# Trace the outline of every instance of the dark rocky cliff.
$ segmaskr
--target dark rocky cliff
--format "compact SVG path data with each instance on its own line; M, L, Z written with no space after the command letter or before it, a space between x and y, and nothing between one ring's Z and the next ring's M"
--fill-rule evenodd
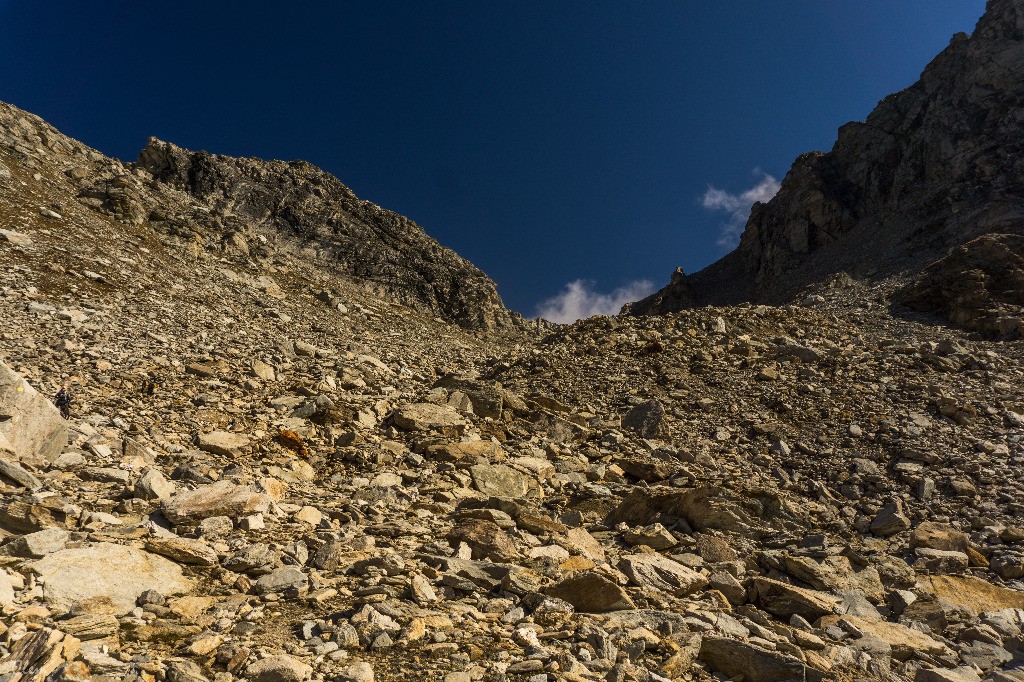
M929 64L916 84L883 100L864 122L851 122L840 129L837 142L829 153L808 153L797 158L774 199L753 207L738 249L703 270L687 277L675 276L667 287L627 309L636 314L657 314L692 306L750 301L780 303L790 299L803 288L842 270L860 278L878 278L896 274L913 274L957 246L987 233L1023 233L1024 225L1024 3L1019 0L991 0L973 35L956 34L948 47Z

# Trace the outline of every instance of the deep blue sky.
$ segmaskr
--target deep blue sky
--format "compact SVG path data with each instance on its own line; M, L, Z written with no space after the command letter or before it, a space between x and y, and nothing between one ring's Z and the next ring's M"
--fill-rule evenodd
M504 4L481 1L242 2L177 0L173 2L0 0L0 98L39 115L65 132L110 155L133 161L149 135L218 153L311 161L337 176L362 197L409 216L494 278L508 306L527 314L573 279L593 280L602 292L645 278L662 285L677 265L692 273L725 253L715 240L726 215L702 209L700 200L709 185L738 193L756 184L755 167L781 179L798 153L832 147L838 125L866 116L880 98L911 84L956 31L971 31L984 9L984 0L727 1L518 0Z

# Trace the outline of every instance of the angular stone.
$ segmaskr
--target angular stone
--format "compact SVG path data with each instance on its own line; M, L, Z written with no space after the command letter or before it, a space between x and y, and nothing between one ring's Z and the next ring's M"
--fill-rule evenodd
M179 563L207 566L218 565L218 555L205 541L195 539L176 537L154 537L146 542L146 549L157 554L167 557Z
M539 485L535 479L505 465L484 465L473 465L470 469L474 485L481 493L489 496L510 499L522 499L539 492Z
M15 462L9 461L4 459L0 459L0 480L5 480L30 490L36 490L42 487L42 483L37 477Z
M455 545L461 542L465 543L471 550L473 559L486 559L499 562L512 562L521 558L521 554L513 541L505 531L492 521L481 519L470 519L461 522L452 529L448 536L448 540Z
M428 446L427 455L432 459L443 461L453 462L466 459L473 460L479 457L498 458L505 454L503 449L498 443L482 440L470 441Z
M249 438L241 434L217 430L209 433L201 433L197 435L196 443L200 450L227 457L234 457L240 454L249 444Z
M546 588L545 594L568 602L578 611L588 613L599 613L636 608L635 604L623 588L603 574L593 571L588 571L567 578Z
M359 662L346 667L340 672L337 682L374 682L374 671L370 663L364 662Z
M932 595L942 602L965 608L974 614L1005 609L1024 609L1024 592L994 585L984 580L971 576L934 575L921 578L917 587L925 593Z
M588 559L597 562L602 562L606 560L606 555L603 547L599 541L584 528L573 528L568 531L562 536L556 542L569 550L580 554Z
M133 489L135 496L141 499L152 500L161 500L169 498L175 493L176 489L174 484L166 479L159 470L151 468L146 468L139 479L135 484Z
M0 555L28 558L40 558L64 548L69 536L68 532L60 528L53 527L16 537L0 548Z
M293 657L285 655L274 655L260 660L249 665L246 669L247 679L251 682L301 682L312 676L313 670L309 665Z
M276 570L269 574L259 577L252 590L257 594L281 593L294 589L302 589L308 587L308 577L299 569L292 567L287 567Z
M706 636L702 639L698 659L712 670L726 674L731 678L741 678L746 682L808 682L812 680L822 680L824 676L821 672L808 667L797 658L747 642L715 636Z
M165 595L186 593L193 588L192 581L184 577L178 565L162 557L129 547L107 543L95 543L84 547L65 549L50 554L40 560L28 564L28 568L37 574L43 585L43 595L48 604L60 610L67 610L74 602L99 596L108 597L122 614L133 609L139 596L147 590L156 590Z
M630 580L634 584L640 587L664 592L680 597L689 595L707 586L708 578L666 557L656 554L636 554L624 556L617 566Z
M643 438L655 438L662 435L665 408L656 400L651 400L635 406L621 419L622 428L631 430Z
M950 551L920 547L916 549L917 559L914 563L914 567L937 573L960 573L967 570L969 563L968 555L964 552Z
M823 628L844 623L850 624L853 630L865 636L874 636L890 645L892 657L902 661L910 659L919 651L931 656L946 656L951 654L949 648L941 642L920 631L902 624L890 622L879 619L866 619L850 615L834 616L830 615L822 618L820 625Z
M239 517L262 512L269 508L270 500L266 495L257 492L247 487L239 486L228 481L222 481L210 485L202 486L193 490L182 492L163 502L160 510L168 520L177 525L195 524L204 519L215 516Z
M788 618L795 614L803 617L812 622L820 617L834 613L840 602L839 598L826 593L797 587L764 577L754 577L752 589L752 599L768 612L783 618Z
M932 522L924 522L914 529L910 537L910 547L915 548L925 548L937 550L962 552L966 554L969 546L969 537L967 533L958 530L950 525Z
M901 500L893 500L884 506L878 513L872 521L870 527L871 532L876 535L882 537L890 536L909 529L911 524L909 519L904 512Z
M426 431L430 430L449 431L460 433L466 428L467 423L464 417L458 412L450 407L428 403L417 403L402 406L396 409L391 418L394 425L398 428L405 431Z
M651 525L629 529L623 533L623 539L631 546L645 545L659 551L670 548L678 544L678 540L660 523L651 524Z
M58 457L68 441L67 425L57 409L5 363L0 362L0 453L5 453L15 461L50 462Z

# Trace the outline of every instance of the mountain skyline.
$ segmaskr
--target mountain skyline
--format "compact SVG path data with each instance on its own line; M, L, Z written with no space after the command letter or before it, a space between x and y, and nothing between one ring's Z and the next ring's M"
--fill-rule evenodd
M216 153L309 161L335 175L361 196L408 216L495 279L506 305L525 314L567 318L610 309L662 285L676 265L692 272L722 256L733 244L749 198L764 197L799 152L830 148L839 124L865 117L878 99L910 84L956 31L970 31L983 8L981 1L821 7L802 1L780 9L735 3L719 8L683 8L659 2L635 10L594 2L583 11L529 4L498 11L455 2L430 10L393 2L367 7L341 5L316 14L300 3L285 14L262 5L244 13L228 3L211 8L188 2L172 8L86 8L58 2L42 34L28 29L44 19L42 7L0 5L0 17L13 35L0 56L6 100L35 112L61 129L108 154L132 161L149 135ZM66 68L68 63L89 63L89 70Z

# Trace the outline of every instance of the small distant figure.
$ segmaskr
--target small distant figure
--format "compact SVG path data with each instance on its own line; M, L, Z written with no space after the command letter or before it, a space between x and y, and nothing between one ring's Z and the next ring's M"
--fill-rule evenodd
M73 399L72 393L62 386L54 398L54 404L59 409L61 414L64 419L69 419L71 414L71 406Z
M142 386L142 393L147 396L154 396L157 388L157 381L155 376L150 376L143 379Z

